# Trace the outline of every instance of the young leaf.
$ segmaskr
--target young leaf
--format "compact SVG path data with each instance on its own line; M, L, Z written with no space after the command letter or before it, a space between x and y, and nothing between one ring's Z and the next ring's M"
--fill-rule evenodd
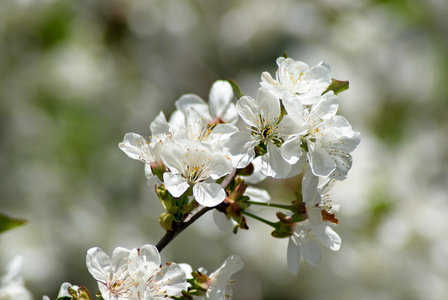
M332 81L330 85L327 89L327 90L322 93L324 94L330 91L330 90L334 91L334 94L337 95L337 94L346 90L349 88L349 81L343 81L337 80L332 78Z
M27 222L26 220L13 218L1 213L0 214L0 233L14 228L22 225L26 223Z
M234 93L237 98L239 99L244 96L244 95L241 90L241 89L237 83L233 79L229 78L228 81L231 85Z

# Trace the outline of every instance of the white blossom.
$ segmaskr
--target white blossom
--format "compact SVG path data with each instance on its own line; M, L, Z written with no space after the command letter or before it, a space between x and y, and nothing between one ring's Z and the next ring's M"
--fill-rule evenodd
M262 157L262 174L276 178L283 178L287 177L292 165L298 162L302 154L299 137L307 132L307 125L305 121L301 116L291 115L281 115L280 99L266 88L259 88L256 99L246 96L242 97L237 103L237 111L247 125L248 123L250 131L245 132L241 131L236 133L231 136L231 140L227 145L235 163L235 167L240 168L247 166L255 157L255 152L254 147L259 145L267 152Z
M308 218L304 221L296 223L294 227L294 234L290 237L288 245L287 254L288 267L291 273L296 275L299 269L301 256L309 265L316 266L322 257L321 250L318 243L334 251L340 250L341 240L339 236L332 228L336 220L333 215L328 213L331 209L327 192L330 185L327 184L318 189L319 178L313 175L309 167L305 172L302 182L302 196L305 203L306 211ZM327 212L326 217L324 220L322 211Z
M233 298L233 291L231 287L235 283L231 279L232 276L243 268L244 264L237 255L230 255L218 269L209 276L210 282L205 296L195 297L195 299L200 300L225 300Z
M156 180L156 178L152 171L153 167L163 166L163 162L160 155L160 152L163 145L172 141L173 135L177 134L178 130L176 127L168 123L163 113L161 111L159 114L150 125L150 128L152 135L148 141L141 135L134 133L127 133L121 143L119 143L119 147L128 157L145 163L145 174L149 181L150 182Z
M87 253L86 262L88 270L98 282L98 287L102 296L106 300L139 300L162 299L168 296L174 296L179 295L182 290L186 289L186 276L181 267L173 263L160 267L161 261L159 253L155 246L151 245L145 245L140 248L130 250L119 247L114 250L111 258L104 253L104 251L97 247L89 249Z
M163 176L165 186L174 197L179 197L191 186L193 186L193 195L198 203L204 206L214 207L223 201L226 195L224 189L218 184L210 181L210 179L216 180L232 171L232 162L225 154L204 143L187 141L182 143L174 143L166 144L162 150L162 158L165 164L169 169L170 172L165 172Z
M187 108L194 108L206 122L211 124L228 123L235 125L238 120L238 116L235 105L232 101L234 96L232 88L228 81L218 80L213 84L209 94L209 102L208 104L198 96L194 94L188 94L182 95L180 99L175 103L177 109L170 118L170 123L175 124L181 127L183 118Z
M330 84L332 75L330 67L326 63L321 62L316 66L310 67L305 63L300 61L296 61L290 58L279 57L277 60L278 69L276 72L276 80L267 72L262 73L260 85L270 90L285 102L299 102L304 105L310 105L317 101Z

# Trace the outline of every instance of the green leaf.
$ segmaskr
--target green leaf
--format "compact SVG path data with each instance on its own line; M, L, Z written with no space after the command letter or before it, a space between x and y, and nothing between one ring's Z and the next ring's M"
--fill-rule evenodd
M234 93L237 98L239 99L244 96L244 95L241 90L241 89L238 84L234 80L229 78L228 81L231 85Z
M0 233L14 228L22 225L26 223L27 222L26 220L13 218L1 213L0 214Z
M72 300L72 298L68 296L63 296L56 299L57 300Z
M288 58L287 52L285 49L283 56L284 58Z
M327 90L322 93L324 94L332 90L332 92L333 90L335 95L348 89L349 87L349 81L342 81L334 79L332 79L332 81L330 85L327 89Z

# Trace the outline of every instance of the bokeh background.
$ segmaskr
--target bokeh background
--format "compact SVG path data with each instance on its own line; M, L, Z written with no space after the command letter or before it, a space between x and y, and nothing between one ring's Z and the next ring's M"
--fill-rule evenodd
M54 299L62 282L67 281L96 291L96 283L85 268L85 253L91 247L98 246L110 254L116 246L135 248L147 243L155 244L164 233L157 221L162 209L151 187L146 186L142 163L129 159L117 146L127 131L149 136L149 124L162 109L168 117L174 109L174 103L183 93L196 93L206 100L213 81L232 77L247 95L256 95L262 71L276 72L275 59L286 50L290 57L315 65L323 60L332 66L334 78L350 81L350 89L340 95L340 111L362 135L362 142L353 154L354 163L347 180L337 184L332 195L333 201L341 205L337 230L343 241L340 252L324 251L324 258L317 268L303 264L297 277L289 275L286 265L286 240L273 239L266 225L249 220L250 231L236 234L220 232L208 215L181 235L161 253L164 261L185 262L214 271L229 254L238 254L247 265L236 276L235 299L257 300L262 299L448 299L448 149L448 21L448 3L444 0L302 0L247 0L243 1L195 0L13 0L1 0L0 10L0 212L28 220L28 224L0 235L0 274L4 274L9 261L18 253L25 257L22 272L27 287L38 300L45 294ZM276 202L291 201L295 184L294 179L281 182L268 181L263 184ZM262 212L273 221L276 210Z

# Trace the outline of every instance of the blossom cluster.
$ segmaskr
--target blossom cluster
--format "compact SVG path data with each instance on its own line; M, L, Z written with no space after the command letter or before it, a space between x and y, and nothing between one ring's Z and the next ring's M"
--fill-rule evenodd
M146 138L136 133L127 133L118 147L130 158L143 162L148 184L153 185L166 212L159 217L160 225L168 232L156 246L146 245L138 249L116 248L110 258L99 248L92 248L87 253L87 268L98 283L99 292L103 300L134 300L171 298L176 299L207 299L222 300L232 298L231 276L244 266L237 255L231 255L218 270L208 276L204 268L194 271L189 265L170 263L162 266L159 252L177 235L204 213L213 209L215 222L222 230L231 229L237 234L238 229L249 229L246 217L251 217L273 227L272 236L279 238L288 238L287 257L289 272L297 275L301 258L314 267L322 259L320 244L335 251L340 249L341 239L333 229L339 222L336 216L338 206L333 204L329 192L334 184L345 179L352 164L351 153L360 142L360 136L343 116L338 115L338 93L348 88L348 82L333 80L330 66L323 62L313 67L285 56L277 59L278 69L274 77L267 72L262 72L260 86L255 98L244 95L236 82L220 80L215 82L210 90L208 102L193 94L184 94L175 103L176 109L168 120L161 111L150 125L151 136ZM270 196L266 191L253 186L268 177L275 179L297 178L300 188L289 205L270 202ZM75 299L91 299L87 290L66 284L61 287L60 295ZM283 209L287 213L277 212L278 222L268 221L256 215L254 208L260 206ZM238 99L234 105L235 94Z
M176 101L176 110L168 121L161 112L150 125L152 136L147 140L136 133L128 133L119 147L130 157L145 162L147 176L150 182L163 185L174 198L190 194L198 204L209 207L216 207L218 211L224 212L228 219L233 218L241 225L241 218L235 218L224 206L228 204L232 191L219 185L216 180L230 173L234 167L240 171L250 166L256 170L251 176L259 179L251 182L249 178L244 182L256 183L267 177L281 179L297 176L303 180L302 198L297 200L296 211L282 223L290 223L292 230L286 234L290 239L288 250L288 264L292 273L297 273L301 255L310 265L316 265L321 256L319 247L316 241L333 250L339 250L341 240L332 228L338 221L335 216L335 209L327 193L335 181L345 180L352 165L351 153L360 142L360 134L354 130L345 118L337 114L339 105L337 93L345 88L336 88L338 81L333 79L329 65L323 62L313 67L290 58L280 57L277 61L278 69L274 77L267 72L262 72L260 87L255 98L243 95L234 82L216 81L210 91L208 103L195 94L186 94ZM238 101L233 105L233 89L237 92ZM244 126L236 127L240 118ZM276 237L286 236L284 231ZM239 210L247 208L240 205ZM300 205L302 212L298 211Z

